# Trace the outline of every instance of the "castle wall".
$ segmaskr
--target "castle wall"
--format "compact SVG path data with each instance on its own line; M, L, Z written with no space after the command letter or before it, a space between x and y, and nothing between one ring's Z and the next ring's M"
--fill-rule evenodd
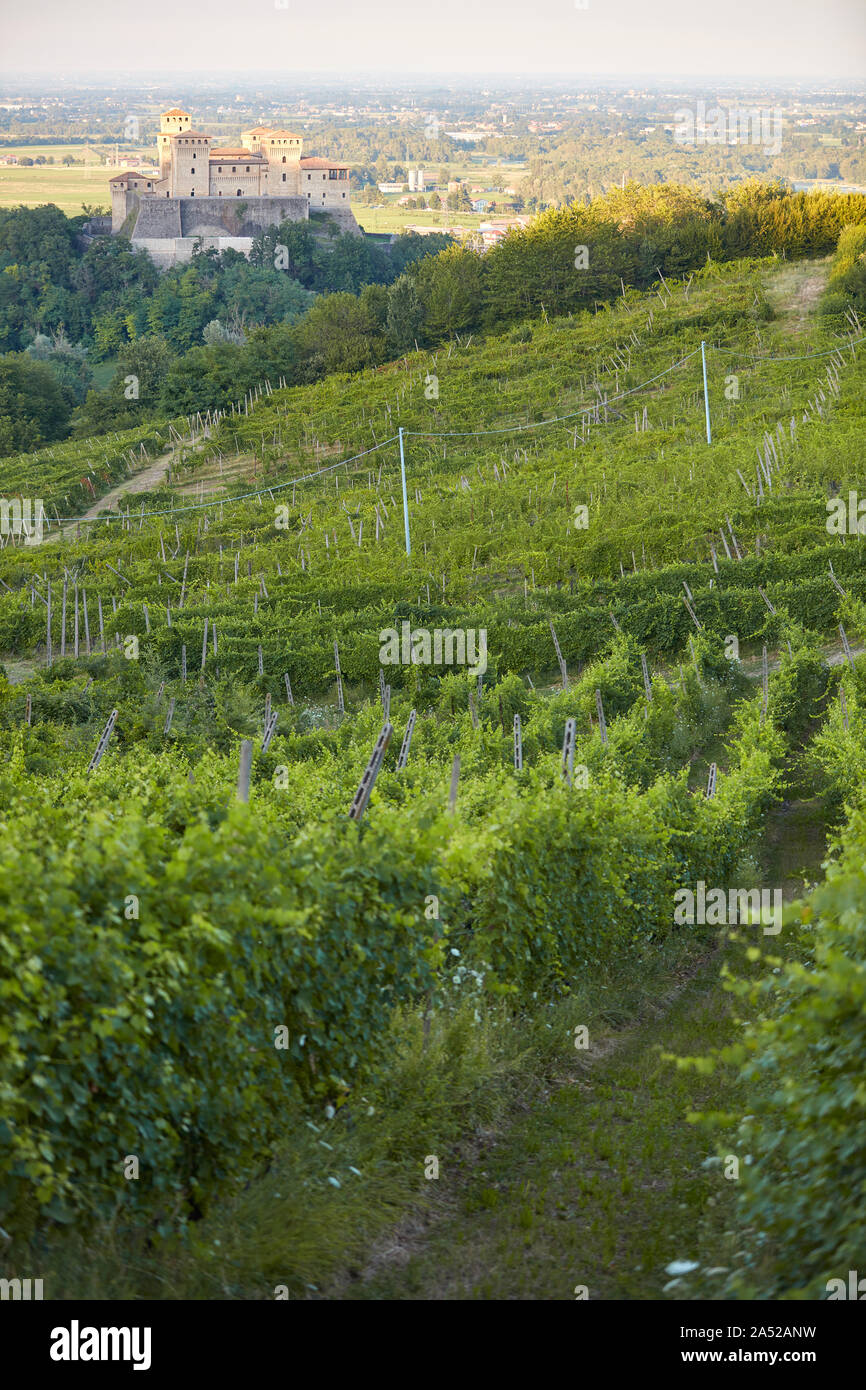
M310 214L311 218L322 217L328 217L336 223L340 231L352 235L360 236L364 235L350 207L346 206L341 208L321 207L313 208Z
M220 252L229 248L233 249L248 257L253 245L253 237L237 237L209 235L167 238L135 238L134 247L146 251L159 269L167 269L191 260L194 252L199 245L205 250L213 248Z
M350 183L347 170L335 170L337 177L332 178L330 169L307 169L300 165L301 194L306 197L311 211L346 209L350 208Z
M158 197L164 197L169 190L167 181L145 179L142 175L130 174L126 179L110 181L110 189L112 216L112 235L120 232L129 215L138 207L142 199L149 200Z
M170 203L178 203L181 222L180 234L184 236L195 235L197 226L206 229L206 234L212 234L215 227L220 228L222 235L252 237L271 226L282 222L307 220L308 210L306 200L298 197L257 197L249 201L242 198L211 197L205 198L166 200Z
M220 160L215 162L212 158L210 163L208 196L232 197L261 196L267 191L266 169L264 172L260 161L251 161L248 165L242 161Z
M172 141L171 193L173 197L207 196L209 191L209 155L210 137L200 134L192 135L186 133L176 137Z
M217 197L204 198L134 198L130 212L136 222L129 233L134 248L146 250L161 269L190 259L197 242L206 249L212 246L221 251L229 246L249 256L254 237L267 228L288 221L306 221L308 216L308 200L298 197L280 198L262 197L251 200Z
M275 161L265 166L266 170L263 191L275 196L301 196L300 164L298 160L291 161L287 159L285 165L281 161Z
M134 242L149 240L178 237L182 235L181 218L181 200L174 198L139 199L137 217L131 237Z

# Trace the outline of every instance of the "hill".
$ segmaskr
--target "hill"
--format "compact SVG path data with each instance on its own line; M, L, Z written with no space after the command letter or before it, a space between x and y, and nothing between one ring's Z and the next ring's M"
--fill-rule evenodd
M761 861L770 811L803 776L806 743L834 800L820 808L820 833L851 811L850 856L860 834L845 770L862 716L863 542L844 505L858 485L863 419L863 331L853 308L778 315L773 288L783 276L786 305L828 267L768 258L717 263L595 307L520 323L477 342L467 334L376 368L288 389L271 380L233 406L99 443L105 486L163 450L170 479L84 522L86 444L69 444L5 465L4 495L24 487L50 502L43 545L12 536L0 553L0 644L14 678L0 690L4 824L1 893L8 925L0 988L11 1009L0 1082L8 1103L1 1191L14 1262L44 1238L60 1286L81 1291L95 1278L130 1297L168 1277L185 1293L257 1297L331 1289L400 1214L425 1206L431 1157L452 1175L468 1133L506 1124L520 1090L537 1096L575 1053L580 1027L601 1047L612 1018L633 1019L681 973L724 997L701 963L716 951L755 993L746 1018L784 1069L792 1039L772 1019L773 970L825 972L828 1018L849 1002L803 926L816 911L851 931L831 888L782 922L741 905L731 916L684 919L675 906L698 885L783 895L778 862ZM743 1046L728 1080L678 1087L667 1112L731 1107L755 1125L742 1211L729 1187L719 1206L749 1258L728 1264L724 1297L815 1291L852 1252L851 1205L826 1216L819 1250L790 1222L800 1189L778 1177L784 1105L752 1067L735 1020L719 1005L718 1046ZM729 1228L705 1222L709 1177L683 1135L691 1169L686 1225L673 1191L654 1213L640 1197L649 1281L662 1290L667 1240L690 1236L714 1253ZM828 1078L817 1061L801 1074L804 1116ZM81 1253L111 1221L116 1243L81 1272ZM669 1050L693 1052L692 1024L663 1036ZM853 1076L854 1050L836 1053L840 1088ZM755 1245L746 1228L755 1210L770 1246ZM635 1296L627 1281L605 1285L607 1296ZM845 675L826 659L847 644ZM148 1230L162 1237L160 1252L144 1254Z

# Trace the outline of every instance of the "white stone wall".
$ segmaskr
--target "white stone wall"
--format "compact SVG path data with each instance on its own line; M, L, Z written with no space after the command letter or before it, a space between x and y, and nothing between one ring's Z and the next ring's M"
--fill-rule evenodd
M209 190L209 157L210 137L205 135L192 135L185 134L172 138L172 156L171 197L208 196Z
M268 191L263 176L265 171L260 161L247 161L241 158L210 159L209 178L209 196L237 197L240 189L240 196L261 196Z
M215 248L220 252L231 247L248 257L253 244L253 237L207 236L197 237L157 238L136 240L135 246L146 251L159 269L167 269L191 260L196 246L200 244L204 250Z
M301 166L300 173L301 177L300 188L302 196L308 197L310 211L338 209L348 209L350 205L350 183L348 169L333 170L325 169L305 169Z

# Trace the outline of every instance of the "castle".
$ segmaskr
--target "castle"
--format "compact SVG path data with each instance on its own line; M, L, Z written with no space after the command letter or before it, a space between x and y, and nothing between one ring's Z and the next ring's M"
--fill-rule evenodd
M261 126L242 132L240 147L214 148L209 135L192 127L190 113L174 108L162 114L157 138L158 170L149 174L128 170L111 178L112 233L129 236L134 246L146 250L159 265L168 266L190 258L197 244L221 250L230 246L248 255L254 237L266 228L287 221L305 221L313 214L327 213L343 231L361 235L350 206L349 166L335 161L302 155L302 136L289 131Z

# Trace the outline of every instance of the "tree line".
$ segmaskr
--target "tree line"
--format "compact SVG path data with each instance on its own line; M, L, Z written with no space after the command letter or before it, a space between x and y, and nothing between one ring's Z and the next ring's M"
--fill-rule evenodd
M385 268L385 253L372 240L335 236L326 251L306 224L285 224L257 237L249 263L233 252L204 253L163 276L119 238L95 242L76 260L52 218L42 245L68 257L63 274L42 263L54 280L36 292L40 267L28 262L22 281L31 293L24 303L2 294L3 280L21 284L16 263L0 276L0 324L5 313L21 345L28 325L65 315L85 299L91 355L116 361L114 380L102 390L90 390L76 417L75 432L88 434L135 424L138 420L227 406L265 379L303 385L333 372L355 372L465 332L485 333L541 315L564 316L606 304L629 287L645 289L661 276L683 276L707 261L777 254L792 258L834 251L845 227L866 224L866 196L792 192L783 185L743 184L714 199L679 185L627 186L583 204L548 211L486 252L471 244L443 244L432 238L401 238ZM9 217L0 216L0 254L15 253ZM134 376L138 395L129 400L126 381ZM12 389L0 401L0 417L4 415Z

